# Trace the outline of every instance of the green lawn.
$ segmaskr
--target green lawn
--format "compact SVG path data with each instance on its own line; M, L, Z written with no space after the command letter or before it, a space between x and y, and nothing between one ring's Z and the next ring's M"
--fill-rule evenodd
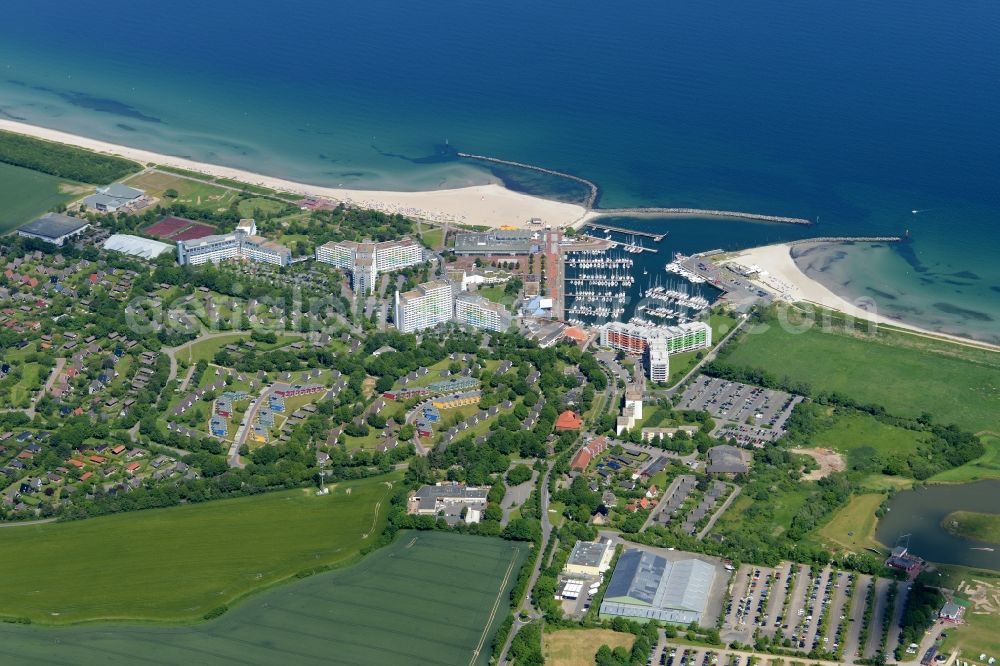
M983 435L981 440L986 448L986 454L958 468L947 470L931 477L930 482L941 483L957 483L974 481L984 479L995 479L1000 478L1000 437L992 435Z
M438 250L442 249L444 241L443 234L443 229L439 227L425 227L421 237L425 243L433 249Z
M831 427L823 429L811 438L811 445L835 450L850 456L851 452L861 448L870 448L883 455L914 452L927 434L882 423L869 414L854 411L837 414Z
M238 205L238 211L241 217L246 218L254 218L259 210L267 215L279 212L288 204L267 198L261 198L255 197L240 201Z
M475 292L493 302L499 303L509 308L512 306L516 296L506 294L504 285L488 287L481 287Z
M816 327L799 334L789 333L773 323L766 332L744 335L722 362L734 366L762 368L776 376L810 384L814 391L840 392L861 402L882 405L892 413L904 416L918 416L923 412L931 413L939 423L954 423L974 431L995 428L1000 405L1000 354L922 338L898 332L881 332L874 338L823 331Z
M826 525L817 531L821 540L831 542L835 547L856 553L867 547L882 548L875 538L875 529L877 521L875 513L885 497L882 493L867 493L852 497L848 504L837 511Z
M510 590L529 548L524 544L497 539L432 532L402 532L391 545L372 553L357 565L314 576L253 596L220 618L192 627L176 628L101 624L57 628L0 624L4 663L38 663L95 666L113 663L197 664L201 666L266 665L281 663L309 666L336 664L448 664L487 666L496 629L508 613ZM250 539L229 544L233 551L246 550L251 554L267 542ZM121 562L121 568L145 568L142 561Z
M217 352L229 344L237 344L249 338L249 332L231 334L203 340L196 340L180 349L177 354L179 360L183 360L190 365L195 364L202 359L211 362ZM278 337L275 344L257 343L257 351L263 351L278 348L299 339L298 336L285 335Z
M59 204L68 202L74 198L93 191L89 186L84 186L36 171L3 163L0 163L0 234L7 232L39 216Z
M167 190L175 190L178 194L177 198L167 200L173 202L180 203L209 210L224 210L239 196L236 192L213 184L168 173L155 171L135 175L124 182L130 186L142 189L152 196L163 198Z
M994 543L1000 543L1000 513L985 513L966 511L956 511L951 513L942 520L942 527L948 532L958 537Z
M385 520L389 490L385 481L399 475L339 484L329 495L317 498L312 490L302 489L89 519L84 521L7 528L0 537L0 558L6 569L0 580L0 616L30 617L35 622L65 624L101 619L130 619L146 621L188 621L198 619L207 611L313 567L346 564L357 558L367 535L377 534Z
M1000 618L996 614L971 608L967 608L964 618L965 623L959 627L947 629L948 636L941 644L940 651L947 655L954 649L958 648L963 659L978 662L979 655L985 653L989 657L1000 658Z

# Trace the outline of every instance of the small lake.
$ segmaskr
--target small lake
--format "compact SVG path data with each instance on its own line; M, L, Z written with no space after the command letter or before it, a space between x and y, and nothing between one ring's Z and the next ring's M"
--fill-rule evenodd
M947 514L960 510L987 513L1000 513L1000 481L981 481L975 483L952 485L934 485L919 489L900 492L890 501L890 510L879 522L876 534L878 541L891 548L901 536L909 534L909 548L913 554L933 562L960 565L1000 571L1000 545L958 538L948 533L940 526ZM974 549L980 547L994 547L994 552Z

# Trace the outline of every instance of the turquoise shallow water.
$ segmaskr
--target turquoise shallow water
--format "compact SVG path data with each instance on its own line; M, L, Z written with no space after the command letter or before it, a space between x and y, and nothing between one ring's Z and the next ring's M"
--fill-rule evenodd
M485 169L456 159L454 150L492 155L578 174L600 184L603 206L667 205L751 210L820 220L810 234L913 233L913 243L879 253L850 248L836 270L819 276L837 289L865 292L906 319L985 339L1000 340L1000 268L995 260L1000 208L996 184L1000 169L1000 87L995 85L1000 55L995 46L1000 6L983 1L944 6L899 1L834 3L639 1L626 8L595 2L459 2L414 3L302 0L291 6L271 0L182 0L160 4L105 0L97 13L91 3L51 0L45 4L11 2L0 25L0 115L99 138L320 184L399 189L451 187L502 178L512 186L547 195L572 196L566 183ZM802 230L744 223L739 231L715 221L689 222L670 240L668 250L742 246L800 236ZM636 219L637 226L674 223Z

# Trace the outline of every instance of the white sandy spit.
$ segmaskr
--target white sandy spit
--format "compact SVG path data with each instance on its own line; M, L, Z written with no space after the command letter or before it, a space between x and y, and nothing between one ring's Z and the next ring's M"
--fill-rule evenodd
M859 319L887 325L986 349L1000 350L1000 346L959 336L928 330L887 317L865 309L836 294L821 283L809 277L797 265L791 255L791 244L783 243L744 250L730 256L727 260L749 267L755 265L768 273L755 281L761 286L789 302L807 302L844 313Z
M433 191L407 192L352 190L304 184L234 168L214 165L129 147L0 118L0 129L123 157L145 164L151 163L184 169L216 177L226 178L310 197L324 197L388 213L397 213L443 223L460 223L498 227L504 225L526 227L532 218L540 218L545 225L562 226L573 224L586 213L582 206L554 201L511 191L497 184Z

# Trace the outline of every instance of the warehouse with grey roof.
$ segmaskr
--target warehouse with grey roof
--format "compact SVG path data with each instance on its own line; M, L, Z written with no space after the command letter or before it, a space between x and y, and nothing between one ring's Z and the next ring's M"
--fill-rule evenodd
M629 549L620 557L604 596L600 609L601 617L621 616L640 621L654 620L686 625L695 622L700 623L705 615L716 574L716 568L707 562L692 558L672 562L654 553L638 549Z
M49 213L18 228L18 235L25 237L41 240L58 246L62 246L67 241L81 234L90 226L87 220L72 217L57 213Z

